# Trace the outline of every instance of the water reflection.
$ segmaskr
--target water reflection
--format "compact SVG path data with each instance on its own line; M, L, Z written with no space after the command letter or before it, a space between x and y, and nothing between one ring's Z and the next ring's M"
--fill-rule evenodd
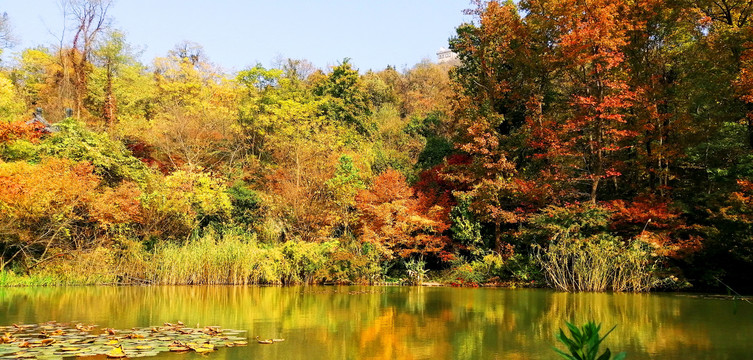
M753 306L672 294L570 294L538 290L385 287L86 287L64 288L0 288L0 324L31 323L55 320L63 322L78 321L116 328L154 325L181 320L188 325L220 325L227 328L246 329L250 337L287 338L284 343L224 349L210 356L216 359L547 359L553 359L554 332L568 319L580 323L592 318L606 326L619 325L606 341L612 349L628 351L630 359L678 359L699 358L732 359L746 358L753 350L753 343L746 338L753 330ZM161 358L191 358L195 355L164 354Z

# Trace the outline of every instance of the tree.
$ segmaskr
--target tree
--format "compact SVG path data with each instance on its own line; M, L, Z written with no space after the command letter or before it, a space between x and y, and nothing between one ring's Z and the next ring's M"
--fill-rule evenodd
M114 89L114 78L117 74L119 69L128 59L126 52L126 45L123 34L117 31L108 32L108 38L97 47L95 54L98 59L104 68L105 77L104 96L103 98L101 112L105 122L108 126L112 126L116 119L117 105L117 101Z
M240 125L243 129L246 143L253 157L261 161L258 181L271 198L268 213L271 220L286 224L284 232L279 236L288 239L297 237L307 240L323 239L343 229L338 229L343 223L343 209L333 201L333 190L327 183L333 176L337 160L336 154L343 152L344 141L349 127L338 120L322 116L321 110L327 100L313 93L307 83L298 76L279 69L267 69L258 65L238 73Z
M240 150L238 140L238 128L233 125L236 116L235 105L237 91L232 82L216 71L204 57L194 54L183 53L182 50L171 53L168 57L155 59L156 98L160 100L155 110L154 127L158 136L154 143L174 169L185 165L192 167L200 166L207 168L216 169L226 163L232 163Z
M142 64L136 60L137 55L127 42L124 35L115 29L106 33L98 40L92 61L94 66L90 75L88 92L86 102L88 111L94 116L103 120L105 127L111 134L129 138L132 142L137 138L143 140L148 137L143 128L147 122L155 117L159 101L156 97L156 80L154 75Z
M79 118L84 107L84 100L87 92L88 78L91 71L91 57L95 47L96 40L100 33L109 27L109 18L107 14L114 0L64 0L63 5L65 14L71 18L75 25L71 47L67 52L68 62L72 65L75 102L75 109ZM61 60L65 67L66 62Z
M30 266L36 261L43 261L47 259L51 250L57 249L61 251L87 247L92 239L80 233L85 230L89 205L95 195L95 190L99 183L99 178L92 173L93 166L85 162L78 163L63 159L47 159L36 166L23 162L6 163L0 164L0 235L2 233L3 267L14 260L20 260Z
M352 157L345 155L341 155L339 159L332 178L325 183L332 193L334 202L339 208L339 219L335 221L340 224L341 229L336 230L343 235L351 233L351 224L355 217L355 197L358 191L366 188L358 169L355 165Z
M369 117L371 110L367 101L366 94L363 88L358 71L352 68L349 59L345 59L341 64L333 68L331 73L321 82L314 87L314 93L320 96L326 96L326 100L322 106L322 110L325 116L349 126L353 127L357 132L363 135L373 132L373 125L369 121Z
M89 130L81 123L72 118L70 118L56 124L60 131L46 137L40 144L40 153L45 156L69 159L76 161L88 162L93 168L93 172L97 175L107 184L115 186L125 181L130 181L144 184L148 176L148 171L144 164L136 158L119 142L112 139L105 133L99 133Z
M559 84L568 101L556 104L556 112L544 114L544 121L532 123L535 141L540 141L543 146L542 155L551 159L570 181L589 183L586 195L591 202L596 202L602 180L620 176L622 171L620 154L629 148L629 140L637 134L626 126L635 95L627 82L628 77L623 49L628 43L628 33L632 26L624 21L629 5L621 0L584 1L561 1L554 15L558 34L556 41L558 45L552 65L561 68Z
M3 12L0 16L0 54L2 54L4 48L10 47L15 44L16 40L12 32L11 22L10 21L7 13Z
M449 208L436 204L432 204L426 197L409 187L402 174L394 170L390 169L375 177L369 189L361 190L356 197L357 206L361 214L361 225L360 229L361 241L370 243L377 247L385 260L391 260L397 257L402 258L408 258L414 255L429 256L446 256L445 249L450 240L442 233L449 229Z
M165 177L144 192L140 198L143 208L143 227L140 231L145 238L154 237L158 239L184 241L195 231L211 222L222 222L230 217L232 210L232 203L226 187L220 179L208 172L199 172L195 171L176 171Z
M22 99L18 95L16 89L12 82L2 73L0 73L0 122L7 122L15 120L21 116L26 109Z

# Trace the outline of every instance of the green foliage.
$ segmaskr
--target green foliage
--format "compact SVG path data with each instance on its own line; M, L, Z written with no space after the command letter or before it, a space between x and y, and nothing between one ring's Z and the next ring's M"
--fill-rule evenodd
M407 134L412 135L420 135L426 137L436 136L439 129L443 122L443 113L436 111L434 111L423 117L414 116L410 118L410 120L406 125L403 131Z
M602 325L597 325L593 322L588 322L579 329L573 324L566 322L572 338L569 338L561 328L556 336L557 340L566 345L569 354L557 348L553 349L562 357L569 360L621 360L626 357L626 353L622 352L617 354L612 357L611 351L607 347L601 355L598 355L600 346L604 339L613 331L616 326L611 329L602 337L598 334Z
M0 287L29 286L53 286L61 284L60 278L44 274L24 275L20 275L12 270L0 270Z
M408 282L413 285L419 285L424 282L424 278L425 279L428 272L426 268L426 263L422 257L418 257L405 261L405 266L408 277Z
M453 144L443 137L431 136L426 139L426 144L421 152L418 156L417 163L418 168L427 169L441 164L446 157L454 152Z
M401 151L389 148L379 142L374 144L371 150L373 158L371 165L371 173L378 174L391 169L397 170L403 174L409 182L413 182L418 178L413 170L412 160L408 155Z
M330 260L328 266L328 270L327 281L338 284L356 283L357 284L368 283L372 284L381 282L384 277L384 269L380 260L380 253L371 243L361 243L360 241L350 238L341 238L337 248L330 255Z
M736 180L742 178L753 178L753 157L748 147L744 145L748 135L746 127L739 123L723 123L707 142L702 143L688 149L688 163L703 164L704 175L717 186L728 188L734 186Z
M87 107L92 115L103 118L109 95L114 97L116 119L119 123L116 130L132 136L146 134L129 134L130 128L153 117L156 105L159 101L156 97L156 85L154 76L148 72L148 68L136 61L132 49L126 44L122 34L114 31L107 40L103 42L96 51L97 62L102 66L94 67L90 76L89 92L87 96Z
M327 181L327 185L335 192L338 198L343 197L352 199L358 191L365 188L365 185L361 176L358 170L355 166L352 157L348 155L341 155L338 162L333 178Z
M244 182L236 182L233 186L227 189L232 205L232 211L231 216L235 224L245 229L251 229L260 218L260 213L261 200L257 193L249 188Z
M563 206L550 206L544 209L531 221L532 227L531 232L537 235L536 240L544 240L562 238L585 238L605 233L608 229L610 213L606 208L588 203Z
M375 129L374 125L370 122L369 118L371 111L367 97L367 93L363 88L358 71L352 68L348 59L345 59L342 64L333 68L331 72L323 83L318 84L314 90L315 94L327 97L321 108L325 116L338 122L340 122L352 127L360 134L365 135L372 133Z
M283 74L283 71L279 69L266 69L260 64L258 64L252 68L245 70L239 72L235 80L244 87L245 87L247 91L251 92L255 90L260 92L277 86Z
M310 283L320 282L327 272L327 268L331 254L337 246L338 242L330 242L318 243L298 241L290 241L281 244L281 252L284 257L283 268L283 274L281 282L285 284Z
M477 272L473 265L473 264L462 261L451 269L451 283L457 285L468 285L475 286L485 282L489 279L483 273Z
M146 182L149 172L145 165L138 159L132 156L122 143L110 139L107 133L96 133L86 128L83 124L72 118L68 118L56 124L60 131L45 139L40 145L39 153L43 155L70 159L76 161L86 161L94 165L94 172L109 184L116 184L125 180L133 181L142 184Z
M231 216L233 208L230 195L221 180L206 172L196 172L176 171L151 187L150 191L143 193L140 198L144 211L145 223L149 224L146 236L157 236L164 240L171 239L184 239L194 231L206 225L210 222L222 222Z
M52 66L55 60L50 51L42 46L37 48L25 49L18 58L19 66L14 69L12 73L12 77L16 83L22 85L19 89L19 95L24 99L27 104L39 104L45 94L45 83L47 79L47 69Z
M458 258L452 268L451 273L451 281L455 283L476 285L508 278L507 261L503 259L500 255L493 252L490 252L467 263L464 257Z
M470 209L471 198L462 195L457 198L457 205L451 209L450 217L452 224L450 229L452 233L452 239L463 246L463 251L468 252L472 259L475 259L484 256L489 250L481 234L482 227L480 222L476 219Z
M4 144L4 146L0 147L0 158L6 161L18 161L39 162L39 147L35 144L29 141L21 139Z
M542 270L534 255L527 254L515 253L513 256L505 260L504 265L504 269L500 277L504 278L507 277L517 281L528 282L537 282L543 279Z

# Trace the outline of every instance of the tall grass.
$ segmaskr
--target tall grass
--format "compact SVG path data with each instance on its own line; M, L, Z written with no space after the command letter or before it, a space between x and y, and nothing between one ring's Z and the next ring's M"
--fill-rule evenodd
M56 285L60 283L59 279L55 277L43 274L36 274L28 276L17 275L14 271L8 269L0 270L0 287L30 286L45 286Z
M350 248L343 248L337 241L321 242L306 242L297 240L267 243L257 241L256 235L237 231L227 230L221 233L210 231L185 243L165 242L159 244L149 251L138 241L121 239L118 245L111 247L102 247L61 258L35 270L32 275L18 275L10 271L0 273L0 285L69 285L114 284L211 285L227 284L238 285L265 284L311 284L315 283L361 281L374 271L373 267L361 267L367 260L364 254L353 253L344 260L334 254L350 253ZM343 267L343 261L352 264Z
M171 243L164 244L155 250L152 261L154 268L150 282L160 284L290 284L311 283L322 281L326 276L327 256L333 246L331 243L308 243L300 241L292 241L273 246L265 245L258 242L255 236L247 236L235 233L231 233L220 236L211 232L203 236L182 245Z

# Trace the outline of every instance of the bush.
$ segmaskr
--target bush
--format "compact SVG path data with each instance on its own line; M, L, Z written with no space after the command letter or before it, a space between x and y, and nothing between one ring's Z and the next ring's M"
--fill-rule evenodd
M41 155L70 159L76 161L86 161L94 165L94 173L101 177L106 183L113 185L125 180L129 180L141 184L145 182L149 174L148 168L128 151L122 143L113 140L105 133L95 133L85 128L83 124L71 118L68 118L56 124L60 131L45 139L40 145Z
M367 283L372 284L382 282L385 276L384 269L380 264L380 252L370 243L362 243L351 238L341 240L331 254L329 259L327 281L339 284L354 283L364 284Z
M254 224L259 221L260 215L259 213L261 200L256 192L247 187L243 182L238 182L226 190L232 204L232 219L235 224L247 230L253 228Z

